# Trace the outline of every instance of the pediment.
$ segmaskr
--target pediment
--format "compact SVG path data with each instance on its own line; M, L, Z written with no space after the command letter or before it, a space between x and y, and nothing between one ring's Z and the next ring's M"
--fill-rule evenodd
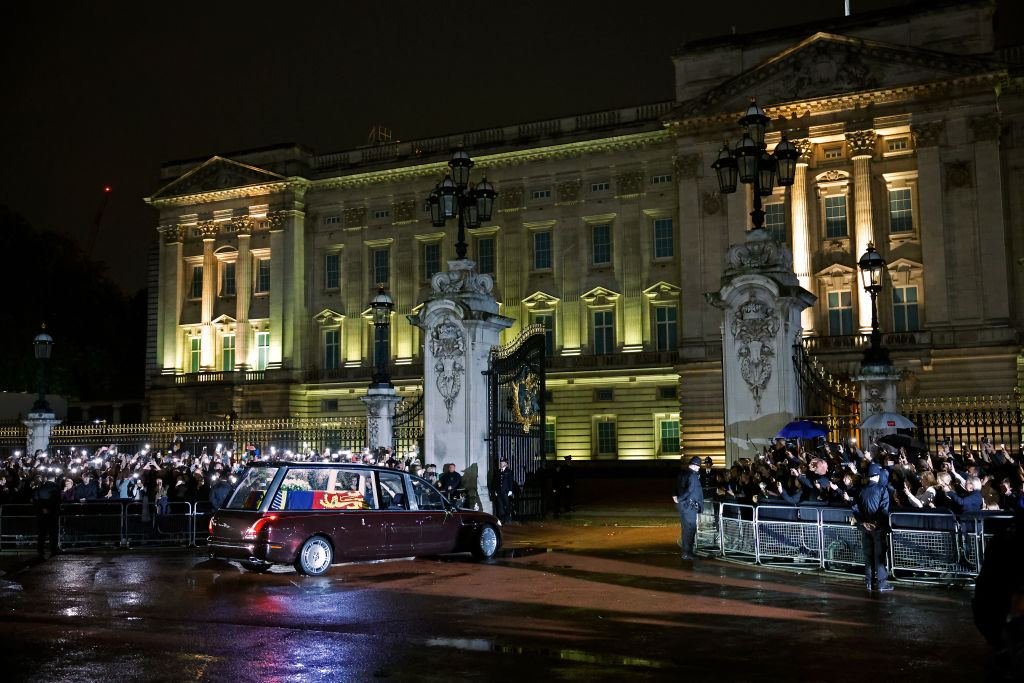
M236 319L229 315L223 314L212 320L211 323L216 326L232 325L236 323Z
M522 300L523 304L529 309L547 309L555 307L560 302L559 298L545 292L539 290Z
M594 306L608 305L613 303L619 298L619 294L606 288L598 286L581 295L580 299L584 301L587 305Z
M669 299L675 299L679 297L681 292L681 288L665 281L661 281L644 290L643 293L650 299L655 301Z
M314 321L322 325L336 325L345 319L345 315L329 308L325 308L313 317Z
M191 170L161 189L152 196L150 200L228 190L248 186L282 182L287 180L284 176L262 169L218 156L214 156L199 166Z
M995 63L981 59L819 32L786 49L753 68L711 89L701 96L683 104L666 118L671 119L718 115L724 112L740 112L746 109L752 95L764 106L776 106L790 102L941 81L999 71L1001 67Z

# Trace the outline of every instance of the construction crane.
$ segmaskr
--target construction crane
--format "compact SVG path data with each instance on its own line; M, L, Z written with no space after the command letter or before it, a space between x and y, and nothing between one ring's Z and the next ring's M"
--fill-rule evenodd
M101 222L107 206L109 202L112 191L111 185L104 185L101 201L97 210L91 232L87 247L87 256L92 257L94 248L97 240Z

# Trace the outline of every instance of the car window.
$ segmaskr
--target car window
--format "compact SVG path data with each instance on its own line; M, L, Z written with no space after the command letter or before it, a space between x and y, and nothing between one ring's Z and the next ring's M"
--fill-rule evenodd
M414 499L417 504L419 510L444 510L445 506L442 496L435 488L425 481L416 477L412 477L411 482Z
M371 476L369 472L339 468L289 468L282 482L271 509L280 510L363 510L376 508L376 501L373 492Z
M246 470L241 480L237 485L229 501L225 507L229 509L244 510L254 510L258 509L266 493L269 486L280 468L274 467L254 467Z
M404 485L404 477L401 473L395 472L379 472L378 476L380 487L380 497L381 509L396 510L408 510L409 507Z

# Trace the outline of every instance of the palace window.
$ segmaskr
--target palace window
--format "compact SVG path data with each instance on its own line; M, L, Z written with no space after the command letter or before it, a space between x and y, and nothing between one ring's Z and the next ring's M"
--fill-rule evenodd
M654 220L653 224L654 234L654 257L658 259L671 258L674 254L674 239L673 220L670 218L659 218Z
M255 369L259 371L266 370L269 363L270 347L270 332L256 332L256 348L257 352L256 365Z
M544 450L545 454L552 455L556 454L556 424L554 420L550 420L545 423L544 440Z
M610 187L610 183L607 181L603 181L599 182L591 183L591 189L590 187L592 193L600 193L608 191Z
M614 318L614 312L610 310L593 311L593 347L595 355L603 355L613 353L615 349Z
M382 284L388 285L389 281L390 269L389 250L385 248L373 250L372 254L373 274L373 285Z
M893 287L892 292L893 314L893 331L898 332L911 332L920 330L918 294L917 286L907 286L903 287Z
M554 318L554 314L551 310L547 312L531 313L529 321L533 324L539 324L544 328L545 340L545 352L548 357L552 357L554 354L555 341Z
M606 265L612 263L612 235L611 224L605 224L592 225L592 263L595 265Z
M224 297L231 297L236 295L236 264L232 261L222 263L222 271L221 294Z
M254 292L258 294L267 293L270 291L270 258L258 258L257 263Z
M332 290L340 289L341 263L341 254L337 251L325 253L324 285L325 289Z
M906 152L910 150L910 141L908 136L902 136L900 137L886 138L886 153L893 153Z
M913 232L913 219L911 189L908 187L889 189L889 217L891 234Z
M551 199L551 192L550 188L545 188L543 189L535 189L531 191L531 199L536 201L537 200Z
M383 208L379 209L375 209L372 214L374 219L379 220L389 218L391 214L390 209Z
M197 336L189 337L190 346L189 371L191 373L198 373L201 368L201 338Z
M189 290L189 297L193 299L201 299L203 292L203 266L199 265L192 266Z
M785 212L785 206L783 202L768 203L764 207L765 216L764 219L764 226L773 239L783 244L787 243L788 232L786 227Z
M658 420L658 436L659 450L661 455L679 455L680 426L678 418L674 417L663 418Z
M480 273L494 274L496 266L496 239L492 236L480 237L476 239L476 251L478 268Z
M673 305L661 305L654 308L655 316L656 342L656 347L658 351L670 351L676 349L678 345L677 340L677 306Z
M551 269L552 265L551 241L552 235L550 231L545 230L533 232L533 268L537 270Z
M854 333L852 302L852 295L850 290L836 290L828 292L827 297L829 328L829 335L834 336L850 335Z
M226 372L230 372L234 370L235 366L235 341L236 339L234 334L226 334L222 336L222 370Z
M614 455L617 451L616 424L613 420L603 420L596 423L597 431L597 453L600 455Z
M848 237L847 204L845 195L826 196L824 201L826 222L826 237L831 238Z
M332 370L337 369L340 365L341 352L340 337L340 330L336 328L324 330L323 335L323 368L327 370Z
M658 174L651 177L651 185L668 184L672 182L672 174Z
M324 224L329 225L335 225L340 224L340 215L330 215L324 217Z
M441 246L440 242L424 242L421 247L421 266L422 280L427 280L432 279L433 275L441 271Z

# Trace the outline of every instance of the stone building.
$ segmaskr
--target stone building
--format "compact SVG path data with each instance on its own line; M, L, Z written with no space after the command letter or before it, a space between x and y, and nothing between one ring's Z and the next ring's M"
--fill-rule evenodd
M454 254L454 228L433 228L424 201L444 172L452 148L464 148L500 194L492 222L471 231L469 256L494 277L502 314L517 319L506 340L534 321L549 329L548 442L559 454L583 458L675 458L679 452L722 457L721 312L707 304L704 293L717 290L727 247L744 239L751 198L743 193L721 196L711 166L724 139L737 136L736 120L754 95L773 119L769 148L785 133L802 151L794 187L766 198L766 226L791 248L799 283L818 297L803 319L804 347L836 375L853 375L870 326L870 305L856 274L856 261L872 241L888 262L889 277L880 299L880 321L907 396L1010 394L1021 385L1024 258L1024 129L1019 50L995 47L993 1L929 3L755 35L733 36L687 44L675 56L674 101L324 154L299 146L276 147L164 166L162 188L146 200L159 212L159 275L148 371L150 417L200 417L231 412L243 417L358 415L373 365L368 304L378 282L385 283L396 304L391 343L396 386L407 396L421 391L422 353L418 330L406 321L429 292L429 280Z

